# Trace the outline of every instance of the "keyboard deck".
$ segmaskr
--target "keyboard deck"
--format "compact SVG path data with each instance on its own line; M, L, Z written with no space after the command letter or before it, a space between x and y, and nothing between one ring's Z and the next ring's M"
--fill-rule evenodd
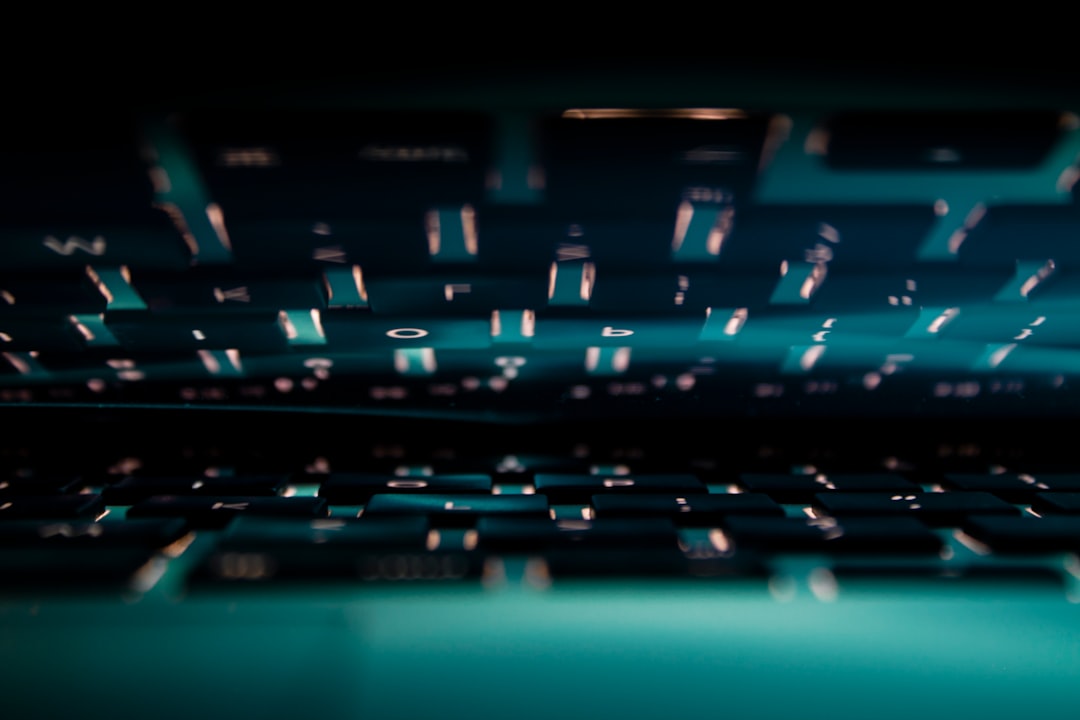
M886 588L899 580L970 591L987 583L1042 588L1075 600L1080 546L1080 468L1054 440L1033 441L1036 432L974 424L950 436L864 422L815 430L772 422L735 429L682 421L668 439L659 428L611 421L605 428L473 425L387 418L362 423L346 418L266 417L215 411L161 411L88 420L80 430L52 435L39 432L52 407L42 415L23 414L25 442L6 454L0 486L0 576L8 599L102 592L105 597L228 593L250 589L360 591L438 585L484 592L510 585L541 591L573 582L598 580L695 582L724 587L756 587L782 598L797 580L822 600L834 600L841 587Z

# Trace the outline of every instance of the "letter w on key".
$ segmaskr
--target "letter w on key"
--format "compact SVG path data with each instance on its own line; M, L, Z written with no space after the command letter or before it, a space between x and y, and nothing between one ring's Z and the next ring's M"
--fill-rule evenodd
M79 250L95 256L102 256L106 251L107 246L106 241L102 236L95 236L93 240L89 242L79 236L70 236L63 242L51 235L44 238L43 245L54 252L64 256L69 256Z

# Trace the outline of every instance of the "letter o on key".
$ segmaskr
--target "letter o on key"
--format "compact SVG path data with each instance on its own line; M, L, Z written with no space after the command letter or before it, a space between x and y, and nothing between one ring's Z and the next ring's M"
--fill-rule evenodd
M430 333L426 330L418 328L396 328L386 332L386 336L399 339L414 339L427 336Z

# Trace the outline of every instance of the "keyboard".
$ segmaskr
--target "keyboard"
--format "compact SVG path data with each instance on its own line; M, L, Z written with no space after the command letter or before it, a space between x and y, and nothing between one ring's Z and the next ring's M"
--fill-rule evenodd
M1080 601L1080 464L1067 435L1077 419L1076 240L1080 235L1080 98L1062 69L1031 79L999 63L918 77L917 68L740 66L744 74L678 63L537 73L449 64L436 68L404 63L338 86L333 72L313 84L195 73L132 94L127 80L51 87L6 116L0 170L0 654L13 660L0 676L0 696L25 716L280 717L319 712L368 717L646 717L712 714L785 719L820 707L838 720L968 712L990 717L1072 718L1075 699L1076 602ZM92 112L57 112L84 98Z
M40 416L23 415L28 429L5 456L0 491L0 569L6 596L47 597L93 590L107 597L174 596L253 590L308 592L402 589L434 584L481 592L509 583L539 591L585 581L658 581L756 587L774 593L797 572L811 573L813 593L835 593L848 584L860 591L916 580L944 590L993 583L1035 587L1073 599L1080 546L1080 476L1075 459L1051 442L974 424L957 432L916 435L898 425L862 422L799 430L777 421L734 428L675 421L671 436L612 420L600 431L584 423L539 428L385 418L375 420L247 416L192 409L185 431L172 424L186 416L170 411L120 409L65 436L66 452L56 453L57 433L41 432L52 408L39 408Z

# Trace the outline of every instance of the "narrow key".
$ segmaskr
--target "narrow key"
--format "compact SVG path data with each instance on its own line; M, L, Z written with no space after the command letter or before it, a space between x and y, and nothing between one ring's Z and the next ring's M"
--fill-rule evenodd
M119 482L104 488L101 493L108 505L132 505L158 495L187 496L223 496L227 497L246 496L266 497L278 495L287 483L284 476L238 476L200 477L166 477L128 476Z
M180 539L187 531L185 522L181 519L148 519L117 522L15 521L0 523L0 548L49 548L62 551L68 548L134 548L157 549L162 548Z
M534 479L537 492L546 495L552 503L587 503L593 495L604 493L646 494L665 493L677 494L681 493L702 494L707 493L707 488L697 477L687 474L649 474L618 476L592 475L571 475L537 474Z
M100 495L92 494L40 496L16 496L0 498L0 521L19 519L66 519L85 518L92 519L104 512L105 504Z
M485 517L478 520L476 527L480 547L490 552L533 553L572 549L587 552L599 549L616 550L671 549L677 547L678 536L672 522L664 518L594 520L558 520L535 518L524 519L501 517Z
M980 491L990 493L1008 502L1020 504L1025 503L1030 504L1039 493L1050 488L1047 484L1039 481L1034 476L1018 473L985 474L959 473L949 473L944 476L944 486L964 491ZM1080 482L1076 487L1080 490Z
M888 473L801 474L757 473L745 473L739 476L739 484L750 492L766 494L781 503L807 503L812 501L815 495L826 491L911 493L921 491L920 487L901 475Z
M1037 495L1032 502L1032 510L1041 514L1068 514L1073 515L1080 514L1080 492L1045 492Z
M1015 515L1020 512L1012 505L992 495L982 492L960 492L928 493L922 492L902 494L862 493L820 493L816 498L815 505L826 513L842 519L846 517L907 516L917 518L932 526L956 526L972 515Z
M306 497L210 497L156 496L131 506L127 512L127 518L162 517L185 517L193 528L222 529L234 518L242 514L275 517L311 518L328 516L329 509L325 499Z
M766 495L762 494L741 493L737 494L690 494L683 496L664 494L625 495L619 494L593 495L592 502L596 518L637 518L660 517L668 518L681 526L694 526L703 527L716 525L729 515L743 515L784 517L784 510Z
M332 473L319 489L319 495L332 504L364 504L374 495L379 493L402 494L490 494L492 487L491 476L480 474L436 475L420 477L404 477L366 473Z

